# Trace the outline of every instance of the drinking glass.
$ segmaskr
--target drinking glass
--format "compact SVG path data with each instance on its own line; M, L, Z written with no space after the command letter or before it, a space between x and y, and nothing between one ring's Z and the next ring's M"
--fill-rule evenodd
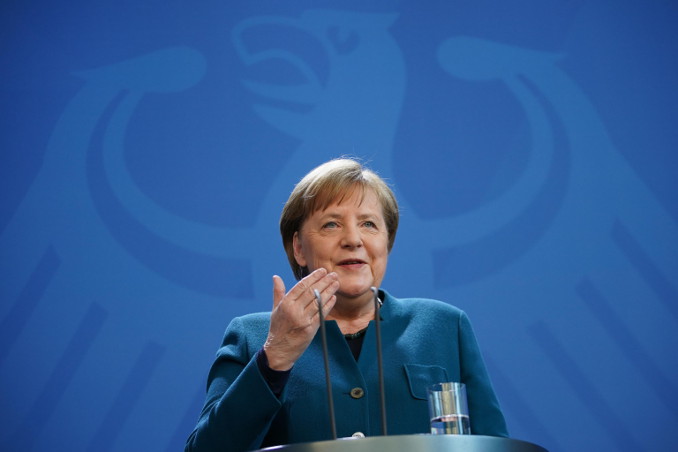
M471 434L466 392L466 388L463 383L453 382L445 382L436 384L428 388L428 396L431 432L433 434Z

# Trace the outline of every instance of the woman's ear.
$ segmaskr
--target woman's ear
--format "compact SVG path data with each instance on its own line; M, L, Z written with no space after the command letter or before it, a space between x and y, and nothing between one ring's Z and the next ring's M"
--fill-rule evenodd
M306 260L302 252L301 240L299 236L299 232L298 231L294 233L293 240L293 244L294 256L297 263L302 268L307 266Z

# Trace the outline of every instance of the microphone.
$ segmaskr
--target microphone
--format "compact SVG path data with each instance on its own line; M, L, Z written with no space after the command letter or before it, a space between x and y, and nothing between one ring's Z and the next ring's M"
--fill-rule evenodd
M378 291L376 287L371 287L374 297L375 321L376 333L377 355L378 372L381 408L381 414L382 434L387 437L387 423L386 416L385 395L384 384L383 361L379 311L381 303L378 297Z
M335 415L333 400L329 366L329 356L327 344L326 331L321 297L318 290L314 288L313 292L316 299L319 311L319 316L322 344L322 348L324 363L329 412L332 439L336 440L337 438Z

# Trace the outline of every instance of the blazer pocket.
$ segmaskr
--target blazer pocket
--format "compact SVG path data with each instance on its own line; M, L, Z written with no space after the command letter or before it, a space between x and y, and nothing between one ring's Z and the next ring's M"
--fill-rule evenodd
M448 378L446 369L440 366L434 365L403 364L411 395L416 399L427 400L427 388L437 383L445 382L449 381Z

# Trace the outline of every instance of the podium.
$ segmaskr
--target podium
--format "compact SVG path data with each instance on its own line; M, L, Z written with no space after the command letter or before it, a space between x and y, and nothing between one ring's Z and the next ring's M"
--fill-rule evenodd
M418 434L410 435L381 436L365 438L342 438L337 440L313 442L271 447L259 450L259 452L374 452L380 451L399 452L549 452L542 447L525 441L506 438L476 435L441 435Z

